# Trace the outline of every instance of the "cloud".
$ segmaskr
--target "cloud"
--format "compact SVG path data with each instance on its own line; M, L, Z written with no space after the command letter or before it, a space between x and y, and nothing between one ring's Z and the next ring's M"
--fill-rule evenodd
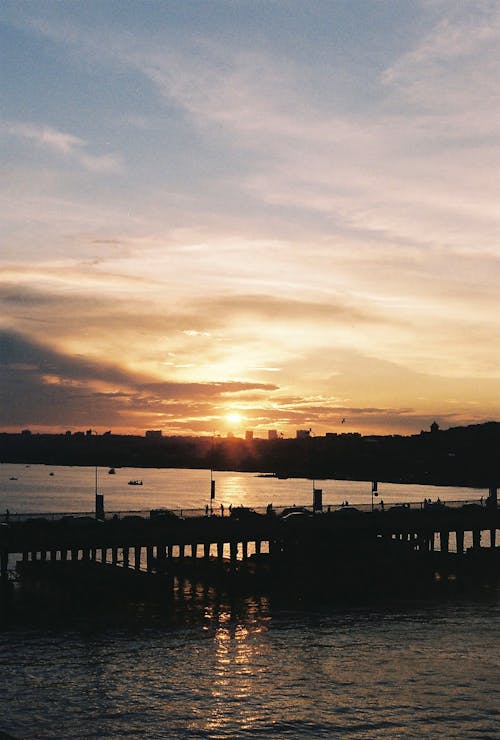
M9 122L5 121L0 124L0 133L7 134L22 140L33 142L41 147L77 163L85 169L92 172L104 174L121 172L123 168L123 159L117 155L96 155L88 154L85 150L86 142L78 136L48 127L25 122Z
M405 10L394 14L394 24L365 49L358 39L349 40L349 58L340 59L335 33L316 56L271 44L254 45L247 34L215 33L212 26L196 31L160 26L152 32L118 32L122 19L100 29L56 22L55 17L81 17L78 12L51 12L52 20L32 22L30 28L57 43L76 73L91 68L96 79L127 81L121 92L141 89L141 131L127 112L95 100L95 121L111 126L117 141L129 143L126 160L135 163L134 178L101 188L98 177L84 179L96 187L81 188L81 168L94 175L114 167L81 124L82 139L60 127L20 121L4 124L3 134L54 154L52 171L13 165L4 176L3 214L8 228L7 248L18 269L4 272L4 322L29 336L43 325L45 342L59 353L47 371L32 370L40 392L79 398L88 393L121 419L154 417L174 424L174 414L188 414L185 429L217 414L227 386L241 404L254 403L255 418L307 426L307 413L332 424L340 409L364 429L388 419L399 429L432 407L447 415L480 415L497 408L499 349L492 339L499 331L496 300L499 279L496 158L498 106L495 44L498 40L498 6L486 0L480 3L425 2L413 7L419 22L409 25ZM27 364L19 360L9 377L27 377ZM256 383L272 370L279 389ZM314 39L304 27L302 51L313 50ZM74 165L58 174L56 157ZM73 370L67 363L79 353L84 357Z
M0 424L6 427L20 424L72 426L89 423L90 417L94 417L93 424L107 426L118 423L121 427L130 427L132 417L136 416L135 423L150 426L160 415L166 422L172 415L180 415L188 419L201 409L206 413L213 409L214 404L235 395L240 397L249 391L262 390L270 393L278 388L273 384L242 382L187 383L171 382L157 382L141 374L129 372L111 363L99 362L83 356L63 354L25 336L4 330L0 332L0 364L2 372Z
M470 247L472 239L481 250L496 247L496 193L491 173L492 151L487 139L478 150L478 136L496 133L493 127L498 117L498 96L491 94L498 84L498 69L492 52L497 35L499 9L489 1L476 7L468 3L462 11L446 3L436 10L422 7L429 17L436 19L430 29L416 38L414 49L401 51L396 58L390 42L384 56L392 59L378 78L374 77L367 102L361 109L351 104L362 91L354 88L350 97L344 92L341 109L325 101L320 105L312 82L314 67L307 68L309 85L304 84L304 65L267 50L252 51L245 44L221 43L208 34L185 37L180 33L170 32L167 44L161 34L152 37L125 33L83 29L69 23L43 20L31 21L37 31L93 61L142 73L167 104L187 115L208 149L218 140L226 157L238 152L237 176L225 182L211 178L211 188L228 188L269 207L293 209L293 223L300 224L307 215L327 219L322 228L348 239L399 240L398 249L416 245L425 248L445 245L450 251ZM450 95L458 95L456 105L447 105ZM327 84L318 72L317 85ZM195 195L199 207L202 195Z

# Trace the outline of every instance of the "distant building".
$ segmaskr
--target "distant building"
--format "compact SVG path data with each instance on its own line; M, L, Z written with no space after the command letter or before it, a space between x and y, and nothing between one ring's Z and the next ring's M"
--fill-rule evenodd
M248 441L252 441L254 436L254 435L253 431L246 431L245 434L245 440Z
M439 426L437 422L436 421L432 421L434 422L430 425L430 432L433 433L437 432L439 430Z
M148 439L158 439L162 438L162 431L160 430L147 430L145 433L145 437Z
M24 436L30 436L32 434L31 430L27 429L23 429L21 432L21 435Z
M277 430L268 430L268 440L274 440L278 439L278 434Z
M296 439L305 439L310 437L311 435L311 430L309 429L307 430L296 430Z

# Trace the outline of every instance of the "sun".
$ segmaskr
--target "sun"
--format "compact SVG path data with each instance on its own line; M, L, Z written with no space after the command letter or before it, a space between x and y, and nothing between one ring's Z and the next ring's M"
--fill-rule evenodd
M236 412L229 412L225 417L225 419L228 423L237 424L241 423L243 420L243 416L240 414Z

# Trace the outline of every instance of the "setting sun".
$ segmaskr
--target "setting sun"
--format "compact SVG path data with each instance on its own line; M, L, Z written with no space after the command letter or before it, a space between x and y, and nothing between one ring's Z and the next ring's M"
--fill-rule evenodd
M225 418L226 421L233 424L238 424L242 422L244 417L240 414L236 412L231 412L226 415Z

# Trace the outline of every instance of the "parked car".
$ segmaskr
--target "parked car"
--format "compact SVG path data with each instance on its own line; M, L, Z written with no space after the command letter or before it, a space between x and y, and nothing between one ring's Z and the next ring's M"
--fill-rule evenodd
M355 507L351 506L343 506L334 512L334 515L337 516L348 517L361 514L360 510Z
M295 511L291 511L281 517L283 521L297 521L301 519L308 519L314 516L312 513L306 510L297 510Z
M251 519L260 518L264 515L258 513L253 509L248 507L242 506L238 506L236 507L232 507L230 513L230 517L234 519L245 521Z
M280 515L283 519L284 518L291 514L296 514L298 513L306 515L313 516L310 510L305 507L299 507L292 506L294 507L288 507L283 509Z
M161 508L157 509L152 509L150 512L150 519L159 520L167 520L176 519L179 517L173 511L165 508Z

